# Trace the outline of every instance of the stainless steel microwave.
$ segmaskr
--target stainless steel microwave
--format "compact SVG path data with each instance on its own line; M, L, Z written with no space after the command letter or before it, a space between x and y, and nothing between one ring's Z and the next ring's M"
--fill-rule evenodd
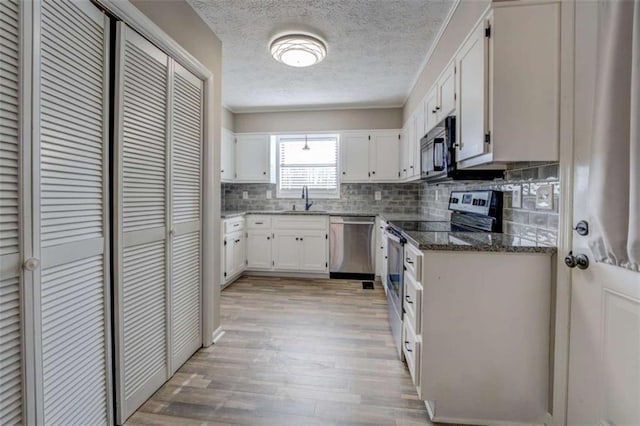
M450 180L491 180L503 177L503 170L473 169L458 169L456 162L456 116L449 116L444 119L433 129L421 139L421 179L428 181L435 182Z

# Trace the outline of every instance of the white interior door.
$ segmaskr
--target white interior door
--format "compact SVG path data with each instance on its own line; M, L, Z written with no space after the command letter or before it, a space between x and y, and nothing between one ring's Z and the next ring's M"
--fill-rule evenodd
M169 188L167 184L168 152L168 56L122 23L118 23L116 65L116 127L114 187L115 207L114 275L115 305L117 423L123 423L168 377L168 351L167 290L168 259L167 225L169 212L167 206Z
M35 372L37 422L47 424L102 424L111 422L109 265L108 168L108 18L88 1L72 1L47 0L34 3L40 18L39 54L34 61L36 95L41 96L33 111L36 130L33 147L33 200L35 237L40 251L40 275L36 274L33 284L34 294L36 368Z
M20 218L23 205L20 195L21 176L20 109L21 66L20 62L21 14L20 5L18 0L0 1L0 92L0 327L0 418L4 424L25 424L23 380L23 338L22 301L24 300L21 258L21 245Z
M640 273L605 264L592 262L586 270L575 269L572 274L571 315L568 402L567 424L572 425L640 425ZM597 2L576 2L576 54L574 164L574 225L580 220L589 220L583 213L588 211L589 195L588 184L592 118L595 99L594 95L596 62L595 49L597 42ZM592 259L586 237L574 234L573 245L573 255L585 254Z
M203 110L203 82L180 65L172 61L173 68L172 77L171 128L171 246L170 293L170 333L171 373L173 374L202 344L201 329L201 229Z

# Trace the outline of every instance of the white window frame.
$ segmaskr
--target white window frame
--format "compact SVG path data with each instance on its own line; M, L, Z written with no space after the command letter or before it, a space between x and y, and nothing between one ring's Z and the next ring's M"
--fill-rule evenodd
M283 199L302 199L302 190L280 190L280 145L281 141L286 142L287 139L304 139L305 135L309 138L335 138L336 142L336 188L332 191L324 191L309 189L309 199L339 199L341 186L340 177L341 164L340 163L340 135L336 133L308 133L306 134L292 133L290 134L279 134L274 136L275 140L276 185L276 198Z

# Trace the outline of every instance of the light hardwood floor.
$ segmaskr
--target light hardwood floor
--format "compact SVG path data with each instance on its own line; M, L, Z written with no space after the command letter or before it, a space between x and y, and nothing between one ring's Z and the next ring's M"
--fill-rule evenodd
M222 291L221 309L225 334L217 344L199 351L149 400L129 419L128 425L163 424L328 425L364 424L377 425L430 425L424 405L418 398L405 365L398 359L388 324L385 293L378 282L373 290L363 290L360 281L287 279L244 277Z

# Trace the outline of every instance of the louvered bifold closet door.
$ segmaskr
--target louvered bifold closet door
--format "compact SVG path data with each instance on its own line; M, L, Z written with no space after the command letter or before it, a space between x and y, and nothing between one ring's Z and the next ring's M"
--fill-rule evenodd
M20 6L17 0L2 0L0 4L0 424L7 425L22 424L24 419L23 408L23 354L21 333L22 325L21 305L22 295L22 280L20 260L20 184L21 180L19 132L20 124L19 112L20 104Z
M180 65L173 61L171 108L171 233L171 277L170 281L171 297L171 337L170 341L171 355L171 369L173 374L202 344L201 324L201 219L202 169L203 111L203 82Z
M167 263L168 235L168 187L167 182L168 158L168 57L153 45L122 23L118 23L117 58L115 177L115 251L116 355L117 422L122 423L148 398L168 379Z
M36 358L36 385L43 399L36 399L38 423L51 424L103 424L111 422L110 353L110 327L108 243L108 65L109 23L105 15L87 0L44 0L35 3L40 18L39 65L34 71L40 96L39 113L35 112L34 121L38 127L34 143L34 155L39 152L39 164L34 169L34 180L40 188L39 195L35 190L33 203L38 219L41 256L40 279L34 285L36 307L36 352L42 359Z

